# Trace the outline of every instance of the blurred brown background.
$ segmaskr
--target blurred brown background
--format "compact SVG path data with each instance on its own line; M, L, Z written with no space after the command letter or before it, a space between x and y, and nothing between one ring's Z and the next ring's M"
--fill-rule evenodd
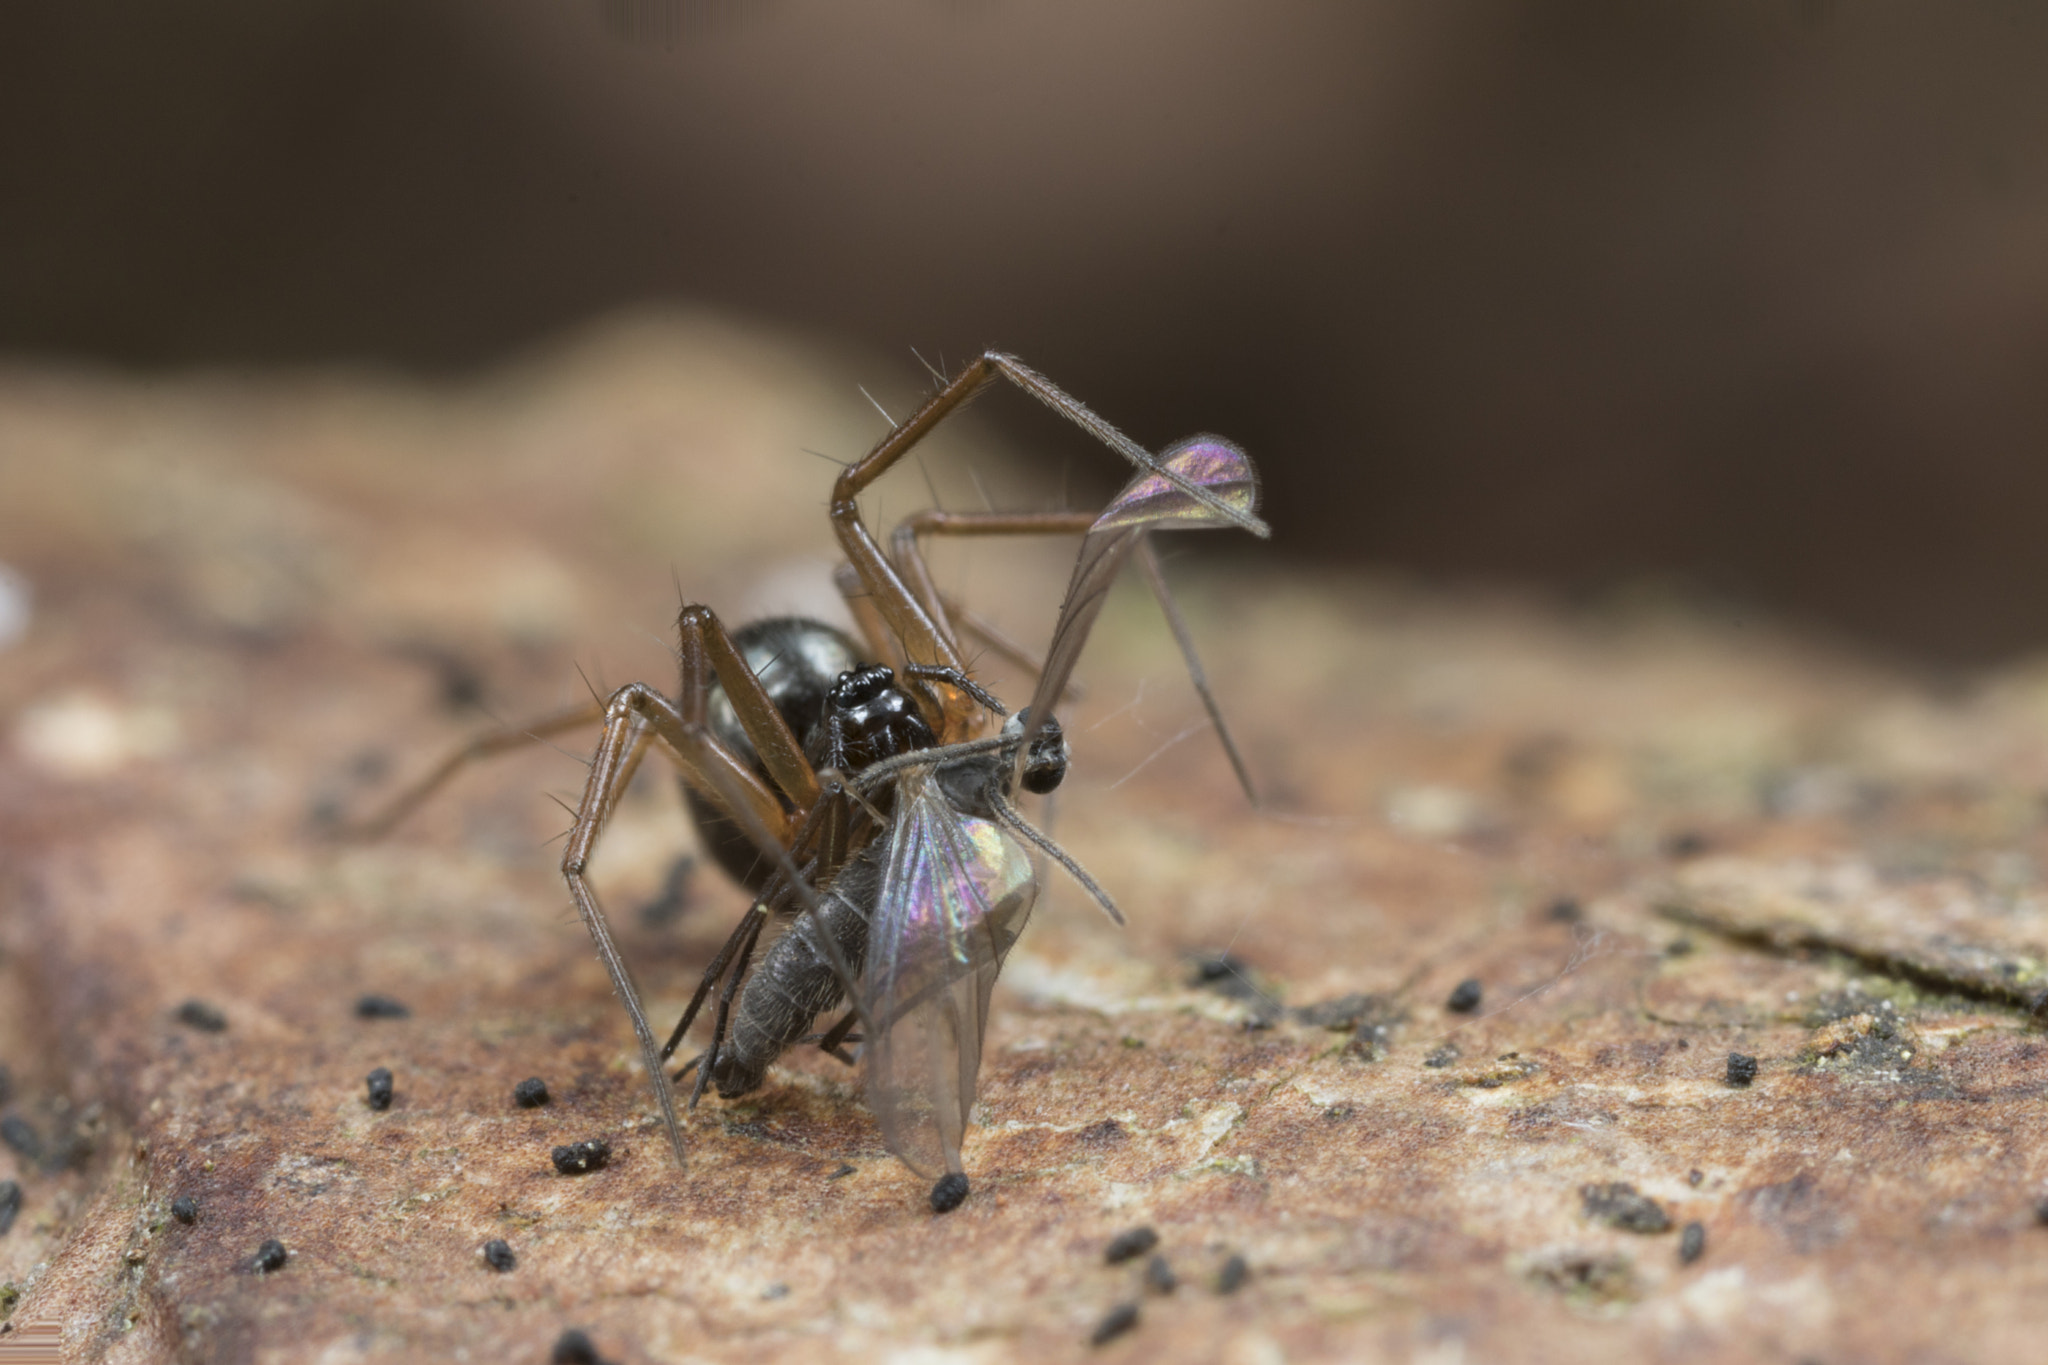
M1281 554L1596 592L1647 576L1688 583L1934 662L1968 662L2030 651L2048 633L2048 10L2034 3L1547 3L888 0L495 0L149 5L18 0L0 9L0 352L148 368L345 361L433 371L487 364L605 311L653 300L711 304L869 348L885 367L994 344L1021 354L1150 443L1209 427L1248 443L1268 471Z

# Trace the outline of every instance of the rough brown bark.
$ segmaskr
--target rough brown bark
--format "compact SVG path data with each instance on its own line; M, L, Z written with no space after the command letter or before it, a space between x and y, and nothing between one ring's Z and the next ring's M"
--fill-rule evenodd
M2048 1056L2033 1015L2048 939L2040 872L2048 681L2026 667L1934 691L1771 626L1649 599L1568 610L1388 585L1183 570L1192 618L1272 807L1251 815L1203 736L1160 747L1200 718L1163 629L1136 596L1114 604L1090 653L1055 830L1131 915L1120 934L1056 877L998 992L964 1207L935 1219L921 1183L882 1152L852 1074L822 1055L792 1056L757 1096L694 1113L687 1170L669 1162L624 1023L550 865L577 767L545 749L471 773L387 842L339 848L313 837L321 808L358 809L483 722L464 696L516 718L574 698L575 671L667 683L671 579L738 619L781 564L826 553L826 468L798 451L858 452L879 426L848 381L773 344L704 323L618 329L490 382L437 392L363 378L146 383L18 370L0 378L0 545L38 593L32 631L0 657L0 837L6 872L0 1055L45 1155L0 1151L26 1202L0 1253L14 1333L55 1320L74 1359L539 1359L573 1326L613 1360L867 1358L918 1346L977 1361L1076 1358L1118 1304L1142 1305L1103 1359L2030 1360L2048 1292ZM743 901L704 868L676 919L639 915L689 841L670 783L644 779L599 854L600 881L656 1014L670 1016ZM1043 635L1064 580L1056 552L977 552L950 568L1006 624ZM1112 1236L1150 1224L1179 1287L1149 1292L1145 1258L1105 1265ZM1056 488L1045 464L977 456L983 478L1017 490ZM601 1172L557 1175L550 1147L602 1136L615 1155ZM1203 986L1190 955L1230 951L1257 992ZM359 1017L368 993L403 1001L406 1018ZM391 1107L367 1105L365 1075L393 1072ZM515 1083L545 1077L549 1105L517 1107ZM881 507L903 513L926 496L911 477ZM283 1270L251 1269L268 1238L288 1249ZM1728 1082L1730 1052L1758 1059L1752 1084ZM1481 983L1475 1010L1445 1008L1466 978ZM489 1269L486 1240L507 1241L517 1267ZM1233 1255L1250 1270L1234 1294L1216 1288Z

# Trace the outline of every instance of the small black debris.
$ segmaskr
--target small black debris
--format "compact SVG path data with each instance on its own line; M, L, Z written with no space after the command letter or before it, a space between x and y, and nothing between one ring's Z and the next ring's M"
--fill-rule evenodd
M1454 1013L1471 1013L1477 1010L1481 1003L1483 995L1482 983L1477 978L1468 978L1458 983L1447 998L1445 1008Z
M22 1206L23 1200L23 1192L18 1182L13 1180L0 1181L0 1236L4 1236L11 1229Z
M12 1099L13 1091L13 1082L11 1073L6 1066L0 1064L0 1107L6 1104Z
M1662 1206L1626 1182L1583 1185L1580 1190L1585 1214L1618 1229L1643 1234L1656 1234L1669 1231L1673 1225L1671 1218Z
M217 1007L196 998L187 1000L178 1006L174 1017L182 1024L201 1031L216 1033L224 1031L228 1026L228 1019Z
M1193 970L1188 983L1191 987L1207 989L1232 998L1248 999L1257 997L1261 994L1253 983L1249 966L1234 954L1226 953L1198 954L1192 957Z
M358 998L353 1011L359 1018L370 1019L390 1018L395 1019L410 1017L411 1012L408 1006L391 997L380 994L367 994Z
M1699 1168L1693 1168L1688 1173L1688 1184L1694 1188L1700 1187L1705 1179L1704 1174Z
M969 1193L969 1183L966 1175L956 1172L949 1172L936 1181L930 1192L930 1206L935 1214L947 1213L959 1207Z
M838 1180L856 1173L856 1167L849 1163L841 1163L839 1167L827 1176L827 1180Z
M577 1329L567 1329L555 1342L549 1357L550 1365L606 1365L590 1338L584 1331Z
M41 1159L45 1149L41 1136L30 1122L16 1114L0 1120L0 1140L21 1155L25 1162L33 1163Z
M548 1104L551 1098L545 1081L538 1077L530 1077L516 1084L513 1093L514 1102L521 1108L536 1108Z
M1556 923L1576 923L1583 919L1583 909L1579 901L1571 897L1560 897L1552 902L1546 912L1547 918Z
M257 1251L253 1263L254 1269L261 1273L273 1273L284 1268L288 1261L288 1252L282 1242L276 1239L270 1239L263 1242Z
M492 1270L503 1273L513 1270L517 1263L517 1258L507 1242L501 1239L491 1239L482 1246L482 1258Z
M1690 955L1695 949L1695 944L1690 938L1684 937L1673 938L1666 946L1665 951L1666 956L1675 958Z
M1706 1241L1706 1231L1702 1222L1696 1221L1689 1221L1682 1227L1678 1257L1681 1264L1689 1265L1697 1261L1704 1252Z
M1159 1239L1155 1230L1149 1224L1130 1229L1115 1236L1108 1244L1105 1251L1105 1263L1112 1265L1119 1264L1150 1252L1157 1246Z
M367 1101L369 1108L375 1111L383 1111L389 1109L394 1093L393 1074L388 1068L378 1067L366 1076L367 1090Z
M775 1301L788 1297L790 1289L786 1282L775 1282L765 1287L762 1291L760 1297L765 1301Z
M1434 1069L1440 1069L1448 1067L1460 1059L1461 1051L1453 1044L1446 1043L1433 1050L1423 1060L1423 1066Z
M1090 1345L1099 1347L1132 1330L1138 1325L1140 1313L1139 1303L1131 1301L1116 1306L1101 1320L1090 1335Z
M1731 1052L1727 1057L1726 1080L1728 1085L1736 1087L1747 1087L1755 1078L1758 1072L1758 1060L1753 1056Z
M1177 1286L1177 1279L1167 1259L1162 1255L1155 1254L1149 1259L1144 1274L1146 1288L1155 1294L1168 1295L1173 1293Z
M2043 1226L2048 1228L2048 1195L2036 1200L2034 1211L2037 1222Z
M601 1138L552 1148L551 1159L556 1170L563 1175L583 1174L602 1168L608 1162L610 1154L609 1143Z
M1233 1253L1224 1263L1219 1274L1217 1284L1217 1293L1224 1295L1234 1294L1248 1281L1250 1272L1248 1264L1242 1255Z
M171 1201L170 1210L171 1216L180 1223L188 1225L195 1223L198 1216L198 1206L195 1200L188 1196L178 1196Z

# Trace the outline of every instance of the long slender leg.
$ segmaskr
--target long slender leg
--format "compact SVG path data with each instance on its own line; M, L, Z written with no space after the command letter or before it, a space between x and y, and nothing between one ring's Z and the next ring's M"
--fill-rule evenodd
M1189 674L1250 805L1256 810L1260 802L1245 761L1234 740L1208 681L1190 631L1171 594L1150 535L1141 533L1138 540L1137 557L1179 647Z
M373 841L387 834L467 765L498 754L518 749L565 731L597 723L605 717L603 702L593 702L546 715L527 723L479 735L443 757L433 769L387 801L371 816L342 828L340 837Z
M765 688L733 645L723 625L708 606L692 605L684 607L678 618L679 652L682 674L679 711L686 723L704 724L708 684L707 672L715 674L741 725L771 777L798 809L807 809L816 804L820 791L815 773L805 759L800 741L790 730Z
M893 631L906 662L958 668L963 664L949 632L931 614L890 563L860 519L857 497L948 415L999 376L1005 378L1115 450L1133 464L1165 480L1227 520L1263 536L1271 532L1262 520L1196 485L1165 465L1086 407L1011 356L992 351L976 358L913 414L894 428L866 455L842 471L835 483L829 513L843 553L866 586L875 608ZM948 698L937 728L948 737L968 732L974 724L972 699L956 693Z

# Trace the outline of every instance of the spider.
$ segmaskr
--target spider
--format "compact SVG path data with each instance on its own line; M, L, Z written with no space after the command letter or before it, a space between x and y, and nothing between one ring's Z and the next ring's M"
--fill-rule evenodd
M851 1063L845 1044L860 1042L868 1099L891 1151L934 1185L934 1208L953 1207L967 1190L959 1151L974 1093L990 989L1038 894L1034 852L1058 861L1119 924L1123 916L1084 870L1014 808L1014 791L1051 792L1067 771L1066 741L1053 715L1116 571L1134 553L1151 581L1240 782L1257 801L1147 540L1150 529L1235 525L1264 537L1254 468L1242 451L1218 437L1191 437L1155 457L1015 358L991 351L974 360L835 480L829 515L846 560L835 577L863 639L807 618L776 617L728 631L709 606L686 604L678 619L680 685L674 698L643 682L622 686L602 701L471 742L394 800L362 833L386 830L468 761L562 730L601 721L603 728L560 867L572 897L629 1016L678 1162L685 1148L664 1066L716 989L712 1043L674 1079L696 1072L691 1105L713 1084L727 1099L751 1092L786 1048L808 1041ZM649 748L658 746L679 766L689 807L708 851L756 897L709 966L665 1047L657 1043L587 872L600 833ZM886 554L859 517L858 496L953 411L997 378L1008 380L1125 456L1138 473L1103 513L918 513L899 525ZM1082 546L1043 665L939 593L923 557L921 537L1080 533ZM968 675L962 633L1039 673L1030 704L1014 715ZM808 1033L815 1019L846 1001L852 1008L823 1034ZM779 917L787 926L754 963L763 926Z

